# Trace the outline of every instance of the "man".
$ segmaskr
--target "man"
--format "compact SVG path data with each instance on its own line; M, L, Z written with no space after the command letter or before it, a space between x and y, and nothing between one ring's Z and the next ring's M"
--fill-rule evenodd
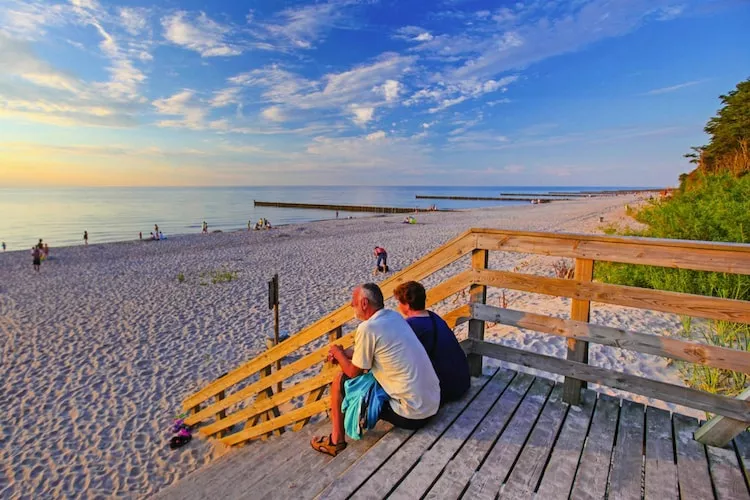
M379 418L406 429L419 429L438 411L440 402L440 389L438 379L426 352L409 325L397 312L385 309L382 292L376 284L366 283L354 289L351 304L356 318L363 321L355 333L354 348L345 351L338 345L331 346L328 359L340 366L341 372L337 374L331 386L331 407L332 433L328 436L313 437L310 445L318 451L335 456L346 447L343 413L341 409L344 396L344 380L362 375L368 369L390 398L383 406Z
M374 254L376 258L376 267L373 273L375 276L379 271L386 272L388 271L387 260L387 251L383 248L377 245L374 249Z
M400 284L393 292L398 302L397 308L406 319L428 354L440 382L441 398L441 405L461 398L470 387L470 373L467 359L453 332L447 324L439 315L425 309L426 299L426 291L420 283L412 281Z

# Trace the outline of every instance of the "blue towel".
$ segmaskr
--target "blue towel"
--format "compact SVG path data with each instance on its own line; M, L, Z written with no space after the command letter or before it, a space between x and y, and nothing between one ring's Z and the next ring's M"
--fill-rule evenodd
M362 427L370 430L375 426L379 418L383 404L388 404L389 397L371 373L369 373L345 381L345 394L341 408L344 415L344 426L347 435L355 440L361 439Z

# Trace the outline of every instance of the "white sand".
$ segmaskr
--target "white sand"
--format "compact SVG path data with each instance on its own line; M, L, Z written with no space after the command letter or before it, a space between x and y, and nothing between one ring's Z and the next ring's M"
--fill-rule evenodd
M418 225L401 225L401 216L329 221L286 227L271 231L182 236L160 242L111 244L52 249L53 259L43 264L40 275L34 273L27 252L0 253L0 340L2 351L0 414L0 497L140 497L153 493L211 460L212 444L199 438L175 452L168 448L169 426L184 397L230 369L260 353L273 325L267 306L267 280L276 272L280 273L282 329L294 332L349 300L351 286L372 279L372 248L377 244L388 248L391 271L397 271L471 226L545 231L600 232L599 216L605 216L605 223L625 220L623 205L635 201L633 195L546 204L420 215ZM680 373L661 358L591 345L591 363L660 380L681 383ZM681 326L676 316L596 304L592 321L644 332L677 332ZM488 328L487 338L557 356L565 352L563 339L498 326ZM569 312L568 300L510 292L506 296L510 308L563 316ZM554 259L522 255L494 253L491 267L551 275ZM236 281L214 284L200 274L222 269L237 271ZM428 287L458 269L455 265L424 282ZM489 302L500 304L500 291L491 292ZM178 273L185 274L185 283L178 282Z

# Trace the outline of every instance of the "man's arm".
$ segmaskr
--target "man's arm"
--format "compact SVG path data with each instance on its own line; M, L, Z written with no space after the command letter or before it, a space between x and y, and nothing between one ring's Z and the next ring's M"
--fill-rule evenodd
M354 378L362 374L365 371L353 364L351 360L353 353L351 349L344 350L338 345L331 345L329 352L329 358L330 358L341 367L342 372L349 378Z

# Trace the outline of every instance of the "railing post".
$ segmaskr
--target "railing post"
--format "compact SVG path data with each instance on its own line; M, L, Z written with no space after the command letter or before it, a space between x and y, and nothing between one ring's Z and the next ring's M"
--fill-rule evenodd
M567 403L573 405L579 405L581 396L581 389L586 387L586 382L568 377L564 379L563 400ZM569 338L567 341L567 359L573 361L588 364L588 342ZM590 259L577 258L575 261L574 280L581 282L591 282L593 278L593 271L594 261ZM590 318L590 301L577 299L572 299L571 312L571 319L576 321L589 322Z
M472 252L471 265L473 270L483 270L488 268L488 251L481 249L474 249ZM468 336L469 339L482 341L484 338L485 322L483 320L469 319ZM486 304L486 286L473 284L469 287L470 303ZM471 376L477 377L482 375L482 364L483 356L471 353L467 357Z
M319 400L324 396L327 385L310 392L305 402L304 407ZM328 332L328 339L329 345L342 337L343 332L342 325ZM296 422L292 428L296 432L302 429L309 421L310 417ZM321 373L335 368L334 364L329 362L325 362L321 370Z

